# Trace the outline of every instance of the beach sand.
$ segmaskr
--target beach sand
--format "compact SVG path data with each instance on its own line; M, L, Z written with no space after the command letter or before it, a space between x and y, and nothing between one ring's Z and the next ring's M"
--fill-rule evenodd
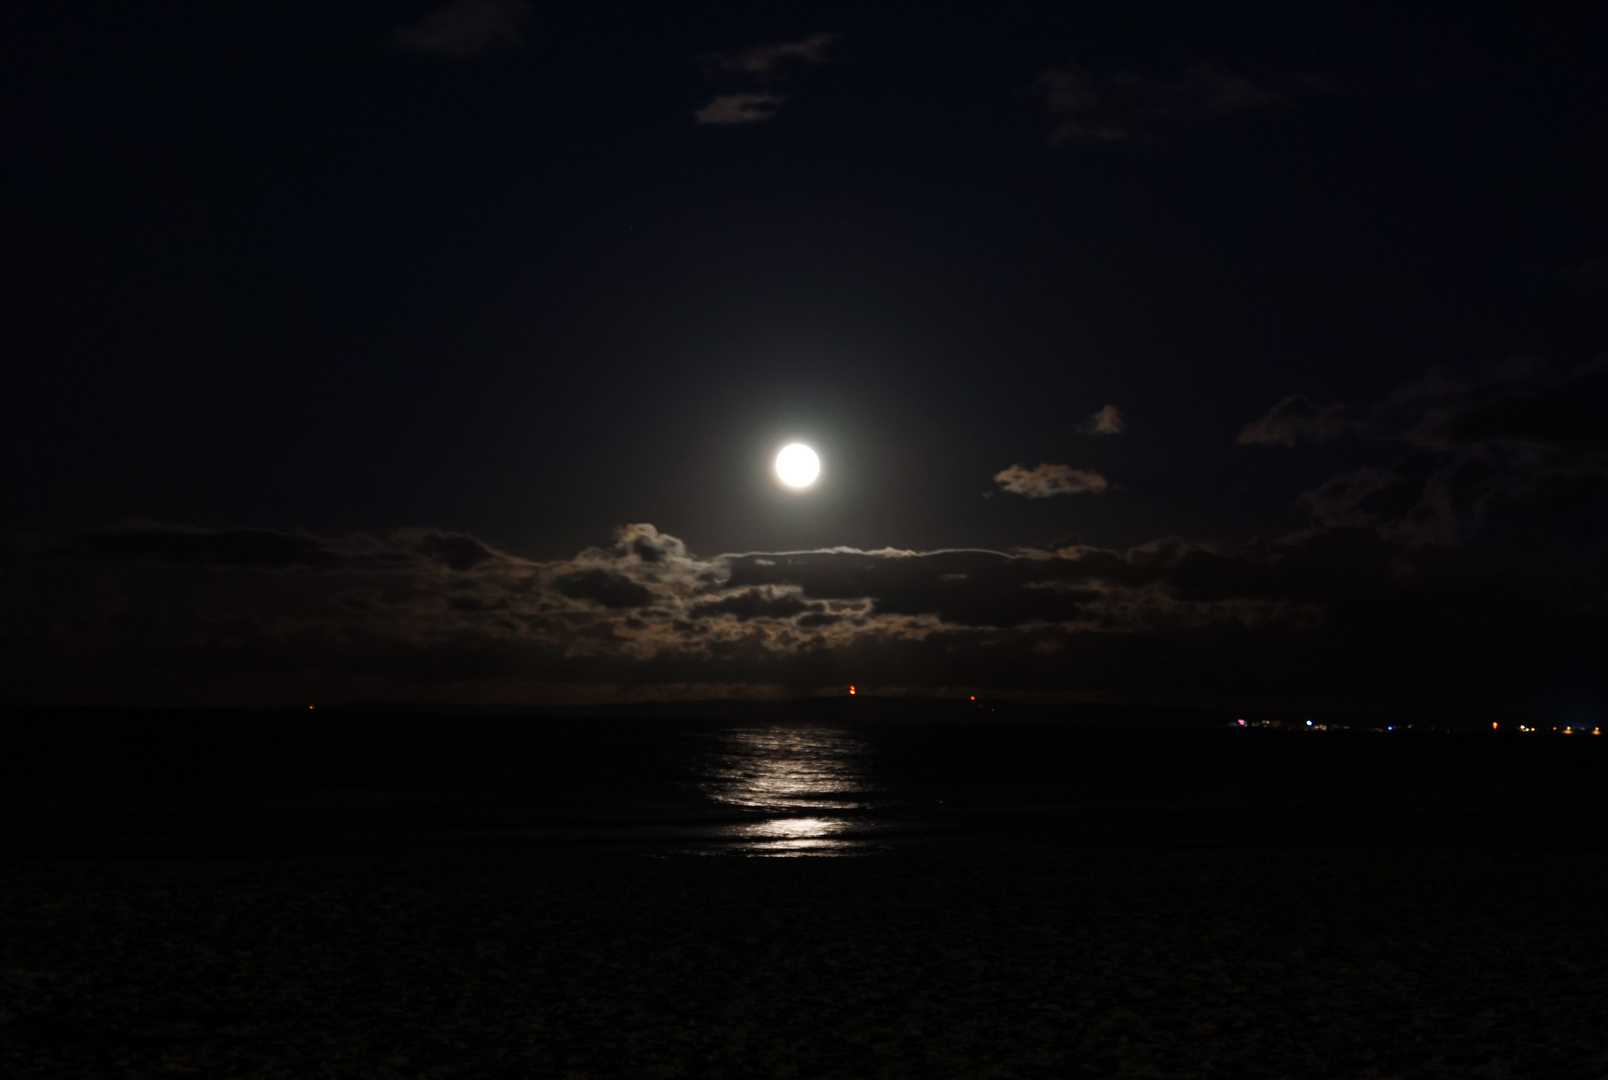
M0 867L0 1076L22 1077L492 1078L809 1077L1608 1077L1608 856L1592 853L1244 853L1194 852L903 855L850 858L443 856L9 864Z

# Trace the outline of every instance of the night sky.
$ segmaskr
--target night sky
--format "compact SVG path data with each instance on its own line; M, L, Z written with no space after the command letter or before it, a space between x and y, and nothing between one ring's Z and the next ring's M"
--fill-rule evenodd
M1603 717L1608 607L1608 41L1591 8L1334 4L552 5L519 1L26 3L0 36L4 392L0 397L0 701L15 704L298 706L361 700L479 705L773 697L865 691L1279 709L1482 711L1577 722ZM820 452L821 480L801 492L777 484L771 458L793 440Z

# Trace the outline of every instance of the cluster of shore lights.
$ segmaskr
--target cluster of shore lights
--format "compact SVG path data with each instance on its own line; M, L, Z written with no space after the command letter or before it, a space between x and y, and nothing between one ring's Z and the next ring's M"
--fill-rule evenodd
M1356 726L1336 721L1322 722L1309 718L1300 722L1277 719L1261 719L1253 721L1241 716L1233 721L1233 726L1240 728L1264 728L1322 731L1328 730L1390 732L1415 730L1413 724L1376 727ZM1522 724L1513 724L1507 729L1523 733L1547 732L1565 735L1579 734L1602 735L1601 725L1588 726L1580 725L1555 725L1544 727ZM1446 732L1469 730L1459 727L1439 727L1432 725L1420 726L1419 730ZM1499 721L1490 721L1490 731L1497 732L1503 730Z

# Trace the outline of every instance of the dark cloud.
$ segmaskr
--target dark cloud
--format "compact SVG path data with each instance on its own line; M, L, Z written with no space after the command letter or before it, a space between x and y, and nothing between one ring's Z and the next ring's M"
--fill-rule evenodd
M1599 360L1561 376L1533 359L1518 358L1489 366L1470 379L1435 371L1396 390L1381 403L1355 410L1337 405L1318 410L1300 398L1285 399L1264 419L1248 426L1242 440L1293 444L1302 439L1322 441L1347 430L1362 440L1403 445L1407 454L1387 468L1371 466L1339 474L1301 496L1318 530L1370 529L1398 551L1434 561L1442 569L1455 565L1484 574L1499 574L1572 603L1598 605L1608 572L1608 441L1599 418L1608 414L1608 366Z
M1435 371L1394 391L1386 400L1365 409L1353 409L1339 403L1319 407L1303 396L1293 395L1279 402L1265 417L1246 424L1238 437L1241 443L1293 446L1300 442L1327 442L1349 432L1368 440L1402 442L1430 448L1517 443L1575 451L1605 448L1608 443L1601 417L1608 414L1608 360L1597 360L1559 377L1544 362L1518 357L1488 366L1471 379Z
M716 96L693 114L699 123L721 125L751 123L770 119L784 102L780 96L766 92L741 91Z
M1083 426L1084 433L1092 435L1119 435L1125 428L1126 418L1119 408L1112 404L1106 404L1096 411Z
M1200 63L1175 74L1159 75L1116 69L1097 71L1075 63L1042 71L1032 88L1052 117L1050 142L1096 141L1115 142L1149 138L1168 126L1197 123L1238 113L1287 105L1294 99L1288 93L1265 86L1244 75L1216 65Z
M799 40L703 54L696 59L704 74L722 86L707 104L695 111L695 118L700 124L735 125L762 122L774 116L786 99L776 90L777 84L791 77L800 69L833 63L840 36L830 33L818 33Z
M1608 291L1608 258L1599 257L1571 266L1560 275L1562 281L1581 293L1594 293Z
M413 550L454 570L467 571L498 557L498 553L475 537L465 534L418 529L400 531L393 536L401 543L410 546Z
M1364 526L1380 519L1380 495L1389 492L1398 493L1403 490L1402 477L1393 470L1369 467L1338 475L1302 495L1300 500L1308 505L1319 528L1329 529Z
M797 621L799 626L806 629L830 626L842 621L846 617L842 615L820 612L812 612L802 615Z
M502 52L516 51L523 48L533 28L529 5L525 0L454 0L450 4L427 14L416 23L398 27L392 32L388 44L397 51L462 59Z
M1487 394L1472 392L1465 407L1446 408L1446 416L1437 418L1435 425L1448 443L1459 444L1517 441L1581 451L1608 449L1608 362L1599 361L1557 381L1544 378L1518 379L1502 384L1503 393Z
M613 609L639 608L650 604L655 597L652 591L624 576L593 568L559 576L552 580L552 587L558 594L568 598L592 600L606 608Z
M653 525L644 523L624 526L618 531L612 551L621 556L629 556L643 563L658 564L670 564L688 557L684 543L677 538L660 533Z
M1266 416L1244 425L1238 437L1240 444L1267 444L1293 446L1299 441L1324 442L1337 438L1346 431L1350 423L1349 411L1341 405L1318 406L1303 396L1293 395L1278 402Z
M1601 547L1608 530L1602 491L1608 480L1608 439L1601 418L1608 414L1608 363L1599 360L1560 376L1544 363L1521 357L1488 366L1471 379L1433 371L1372 406L1355 410L1339 404L1319 408L1300 396L1285 398L1266 417L1246 425L1239 441L1293 446L1302 441L1324 442L1348 432L1366 441L1403 444L1409 453L1389 468L1369 467L1338 475L1301 496L1318 528L1368 527L1404 548L1442 547L1496 564L1546 561L1553 577L1585 582L1588 595L1603 576Z
M762 79L781 77L800 67L816 66L832 63L833 51L840 39L838 34L822 32L794 42L782 42L703 54L698 57L699 64L708 73L730 73Z
M1089 581L1107 582L1099 561L1051 557L1022 557L987 551L956 551L928 553L893 553L831 552L794 554L778 560L733 557L729 584L765 583L773 587L796 587L804 597L847 603L863 615L881 619L899 616L957 626L999 628L1028 624L1077 621L1092 624L1113 619L1103 587L1090 587Z
M1583 261L1551 266L1531 266L1526 268L1526 274L1535 285L1548 288L1561 288L1566 291L1582 294L1592 294L1608 290L1608 258L1594 257Z
M824 612L824 604L808 603L791 593L773 593L758 589L748 589L719 599L695 604L689 609L693 617L728 615L743 621L759 618L776 619L788 619L805 613L818 614ZM810 625L823 625L819 621Z
M1109 481L1099 473L1062 464L1043 463L1030 470L1016 463L998 473L993 478L1005 491L1035 499L1061 495L1102 494L1109 488Z

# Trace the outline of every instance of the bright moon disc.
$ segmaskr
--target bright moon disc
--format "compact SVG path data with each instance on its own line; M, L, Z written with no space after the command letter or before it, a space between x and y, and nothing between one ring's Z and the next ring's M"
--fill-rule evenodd
M780 480L789 487L800 488L807 487L815 481L819 474L820 464L818 457L814 451L805 445L795 443L784 447L778 454L775 461L775 471Z

